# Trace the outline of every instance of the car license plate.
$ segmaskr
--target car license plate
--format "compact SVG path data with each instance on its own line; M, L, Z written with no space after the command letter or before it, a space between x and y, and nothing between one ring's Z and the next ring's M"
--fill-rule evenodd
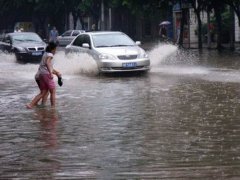
M135 62L131 62L133 63L124 63L123 62L122 67L126 68L130 68L138 66L137 65L137 63Z
M33 57L34 56L38 56L42 55L42 52L32 52Z

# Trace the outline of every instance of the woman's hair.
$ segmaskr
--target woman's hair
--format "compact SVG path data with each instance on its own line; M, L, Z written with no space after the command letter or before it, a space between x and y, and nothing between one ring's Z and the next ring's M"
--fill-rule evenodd
M49 53L53 50L56 49L57 46L56 43L52 42L50 42L46 48L46 52L50 52Z

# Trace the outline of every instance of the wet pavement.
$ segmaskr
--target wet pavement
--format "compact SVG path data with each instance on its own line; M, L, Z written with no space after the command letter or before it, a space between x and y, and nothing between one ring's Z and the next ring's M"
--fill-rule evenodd
M45 107L39 106L31 111L24 106L39 92L33 78L38 66L34 64L18 64L12 55L0 55L0 139L0 179L160 179L240 179L240 173L240 109L239 105L240 99L240 59L238 53L207 51L200 53L196 51L178 51L176 47L171 45L161 45L153 48L149 53L152 63L152 70L146 74L134 74L98 75L92 59L87 56L77 56L65 57L64 53L60 51L55 56L55 67L63 73L63 86L57 88L57 107L53 110L49 104Z

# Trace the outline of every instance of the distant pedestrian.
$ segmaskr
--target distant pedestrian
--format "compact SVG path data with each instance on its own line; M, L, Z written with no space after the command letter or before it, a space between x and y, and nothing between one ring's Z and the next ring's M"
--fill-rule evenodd
M160 27L159 33L160 37L161 40L165 40L167 37L167 30L165 26L163 25L161 26Z
M42 98L42 102L43 104L46 102L48 94L48 92L50 92L50 96L51 106L54 107L55 107L56 99L56 88L55 83L53 78L53 74L57 75L59 79L60 77L61 79L61 74L53 68L53 57L56 51L56 44L52 42L50 42L46 49L46 51L43 56L41 62L39 66L38 72L35 77L35 79L38 84L40 89L40 93L36 96L34 98L31 102L25 106L30 109L37 105L37 104Z
M15 32L21 32L21 31L18 26L17 26L14 31Z
M177 30L177 37L176 44L179 44L180 36L180 27L178 27Z
M96 31L96 25L94 24L92 24L91 29L91 31Z
M49 36L49 42L52 42L56 44L58 43L57 40L57 36L58 38L59 34L55 26L54 26L52 30L50 31Z

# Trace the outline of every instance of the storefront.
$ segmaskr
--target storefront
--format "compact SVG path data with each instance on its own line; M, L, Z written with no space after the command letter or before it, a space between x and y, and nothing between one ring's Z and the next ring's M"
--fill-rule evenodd
M178 3L173 6L173 29L174 35L173 33L174 41L174 42L178 43L179 41L181 26L181 20L183 16L184 25L183 30L183 43L189 46L190 44L190 34L189 11L189 6L180 7L180 4Z

